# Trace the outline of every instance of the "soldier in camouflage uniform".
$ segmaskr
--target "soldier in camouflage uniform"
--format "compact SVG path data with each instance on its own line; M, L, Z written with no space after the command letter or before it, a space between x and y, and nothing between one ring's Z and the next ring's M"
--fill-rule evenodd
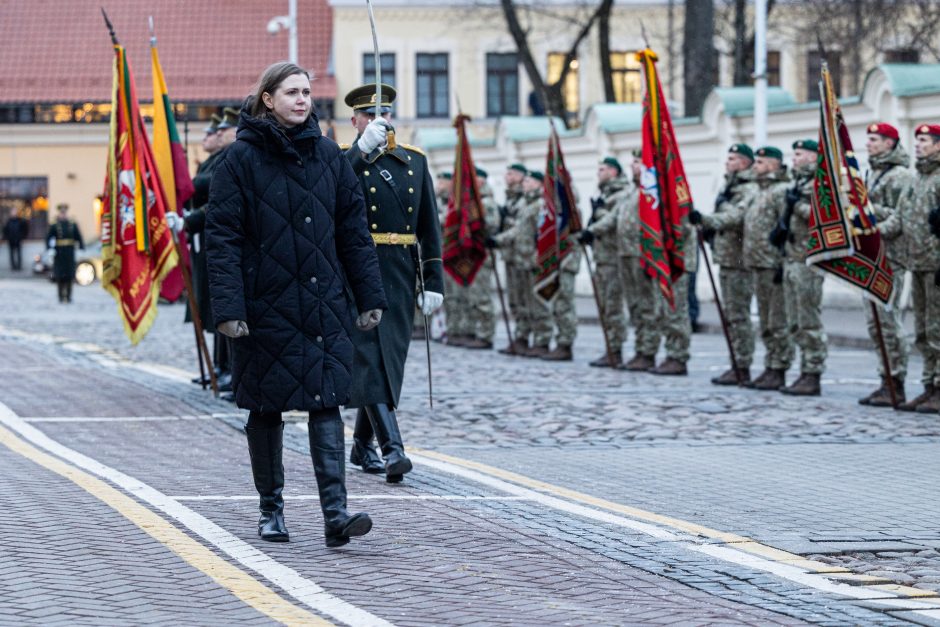
M621 164L611 156L602 160L598 168L598 176L600 196L591 200L593 212L587 228L580 231L579 240L584 245L593 245L596 281L600 292L598 296L607 333L607 344L611 350L589 364L595 367L619 367L622 363L622 345L626 338L623 285L620 276L620 251L622 247L617 235L617 224L631 196L631 183L624 174Z
M506 195L506 202L500 209L500 216L498 234L507 231L513 227L522 208L526 203L523 187L523 181L528 171L522 164L514 163L508 167L505 173ZM503 254L505 265L506 286L508 303L510 313L518 328L520 319L525 316L524 309L525 299L521 296L527 282L526 271L522 269L515 256L508 250L504 250ZM499 350L503 354L521 354L527 351L529 347L527 337L521 337L517 334L511 345Z
M493 299L493 276L492 263L488 257L477 274L472 284L466 288L469 309L464 314L467 320L467 326L470 336L463 341L462 346L471 349L492 349L496 326L496 317ZM490 236L498 233L499 223L499 209L487 180L488 174L484 169L476 168L477 182L485 215L486 235Z
M629 314L630 323L634 330L634 357L621 366L621 369L631 371L647 371L655 366L655 357L660 341L659 322L657 308L658 288L642 267L640 261L641 248L640 241L639 202L640 176L642 172L642 156L640 150L634 150L631 166L632 186L628 189L626 201L621 204L617 224L617 238L619 246L620 264L620 276L622 283L622 289Z
M879 388L867 396L859 400L859 404L883 407L892 406L887 377L892 377L898 401L902 404L906 400L904 386L906 376L909 347L904 334L901 318L901 300L906 269L903 240L900 236L902 228L898 207L901 195L914 179L909 169L910 158L899 142L899 135L897 129L886 123L875 123L868 127L867 149L870 169L866 174L866 184L879 232L886 245L888 259L894 274L894 291L890 308L877 304L879 318L891 372L885 373L881 355L877 357L878 370L882 380ZM867 319L869 335L876 348L879 343L875 319L869 302L864 302L863 307Z
M912 277L912 296L915 319L915 344L923 358L923 376L924 392L914 399L899 406L900 410L927 413L940 413L940 241L930 230L940 223L940 125L920 125L915 132L916 177L903 196L899 207L903 232L902 236L907 246L906 258Z
M782 163L783 153L775 147L764 147L757 150L755 168L758 193L754 202L745 209L743 251L746 266L752 270L752 280L757 300L760 323L760 335L766 351L764 372L745 386L761 390L779 390L785 383L785 374L793 360L793 347L789 337L782 277L783 256L780 250L769 241L769 236L785 211L786 192L790 182L785 167Z
M487 238L487 247L503 250L507 264L515 264L518 269L518 280L515 297L520 304L514 333L516 341L530 347L515 353L527 357L539 357L548 354L553 328L549 309L535 296L534 283L536 267L536 243L538 219L543 203L543 173L530 170L523 180L523 201L512 227L493 237ZM530 334L533 340L529 344Z
M780 228L776 235L783 241L785 249L784 284L785 300L791 340L800 348L800 376L792 385L781 388L782 393L801 396L816 396L821 393L820 377L825 368L827 353L827 338L821 321L823 278L806 265L806 252L809 239L808 221L811 211L818 152L818 143L812 139L794 141L793 174L795 183L786 191L786 208Z
M737 370L732 366L721 375L710 380L717 385L737 385L749 382L755 342L753 326L750 319L750 306L753 295L753 282L750 271L745 264L743 253L743 238L744 216L746 209L754 203L758 192L753 168L754 154L748 144L738 143L730 146L726 160L725 185L716 199L714 214L703 216L694 211L690 216L690 220L701 225L706 239L712 240L713 258L718 265L723 310L726 318Z
M575 289L576 277L580 269L582 255L580 245L575 244L573 237L569 242L574 246L562 262L559 274L559 290L551 304L550 311L549 326L553 325L555 330L555 349L546 354L538 355L541 359L549 361L569 361L573 360L572 346L577 334L577 318ZM577 205L571 209L578 212Z

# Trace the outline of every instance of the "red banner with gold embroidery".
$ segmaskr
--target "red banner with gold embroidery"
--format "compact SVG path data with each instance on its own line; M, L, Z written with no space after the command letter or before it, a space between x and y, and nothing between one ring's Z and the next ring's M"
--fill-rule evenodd
M460 113L454 122L457 132L456 155L453 176L453 190L449 202L443 230L443 242L442 257L445 271L462 286L470 286L488 256L485 247L485 215L482 205L481 196L476 179L476 171L466 132L466 122L470 118Z

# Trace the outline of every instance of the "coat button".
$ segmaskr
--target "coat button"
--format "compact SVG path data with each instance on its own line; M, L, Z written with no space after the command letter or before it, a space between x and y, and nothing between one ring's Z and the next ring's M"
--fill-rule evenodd
M316 284L318 280L316 277L311 277L310 280L311 283Z
M409 188L409 193L414 193L414 189L410 187Z
M320 395L318 394L314 396L315 401L319 402L321 399Z
M305 223L311 223L311 219L309 216L305 218Z
M371 226L372 229L374 230L378 228L377 224L374 224L374 222Z
M373 205L372 204L371 209L374 212L378 210L377 206Z
M408 170L408 175L413 176L413 172L412 170Z
M414 212L413 211L413 207L408 207L407 211L410 213Z
M302 160L298 159L297 161L297 165L302 166L303 164Z
M365 176L370 176L370 172L367 170L365 170L364 173Z
M371 193L375 193L376 192L376 188L374 187L370 187L370 191Z
M323 339L322 336L317 336L316 340L318 343L322 343Z
M411 230L411 226L410 225L406 225L406 230L410 231Z

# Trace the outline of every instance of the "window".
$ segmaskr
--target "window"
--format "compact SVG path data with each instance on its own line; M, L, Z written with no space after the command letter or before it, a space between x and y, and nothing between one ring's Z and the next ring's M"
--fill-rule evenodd
M780 86L780 67L781 53L778 51L767 51L766 66L767 86Z
M919 63L919 51L914 49L894 49L885 52L885 63Z
M395 66L395 53L381 53L380 56L382 82L393 87L396 87ZM375 83L375 58L374 53L363 53L363 84Z
M611 70L615 101L619 103L632 103L641 102L643 95L642 81L640 63L636 58L636 52L610 52L610 59Z
M449 117L449 86L448 57L447 53L418 53L416 65L417 73L417 117L421 118L440 117Z
M568 72L562 87L562 97L570 122L576 122L580 107L579 98L579 77L578 73L579 61L574 58L570 63ZM561 75L566 53L552 52L548 56L547 80L549 84L555 83Z
M519 93L518 58L516 53L486 53L486 69L487 117L494 117L519 114Z
M812 50L807 53L807 100L818 100L820 96L819 87L819 82L821 79L821 68L823 59L823 55L817 50ZM835 52L827 51L825 58L828 64L833 86L837 96L841 93L841 82L842 76L841 71L840 52Z

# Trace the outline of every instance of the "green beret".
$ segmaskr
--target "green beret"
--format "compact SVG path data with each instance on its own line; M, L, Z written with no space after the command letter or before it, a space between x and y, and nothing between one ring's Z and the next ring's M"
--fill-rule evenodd
M742 155L752 161L754 160L754 153L750 146L745 143L736 143L731 145L728 152Z
M544 174L540 171L532 170L527 172L527 176L531 177L539 181L544 181Z
M512 163L507 169L519 171L524 175L528 173L527 169L523 164L519 163Z
M447 171L441 171L437 176L438 179L452 180L452 173Z
M642 158L642 148L636 148L631 151L631 155L636 158Z
M623 169L619 161L612 157L606 157L601 160L601 163L609 166L617 170L621 174L623 173Z
M477 177L486 178L488 178L488 174L487 171L479 167L475 167L475 172Z
M818 152L818 145L817 141L810 139L796 140L792 145L792 149L802 149L814 152Z
M756 155L762 157L772 158L783 161L783 154L781 150L775 147L769 146L765 146L757 150Z

